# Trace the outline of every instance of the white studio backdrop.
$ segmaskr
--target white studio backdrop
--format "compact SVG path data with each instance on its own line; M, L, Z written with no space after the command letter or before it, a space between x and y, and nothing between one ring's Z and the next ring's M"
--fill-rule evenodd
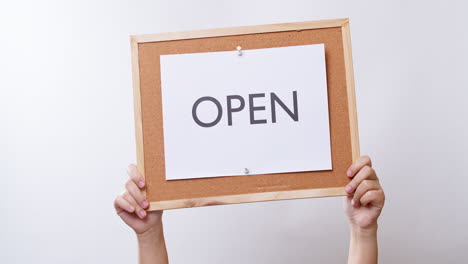
M468 207L467 188L468 108L468 34L466 30L467 1L349 1L345 0L231 1L2 1L0 5L0 170L1 174L0 207L0 263L136 263L136 237L113 212L112 200L123 189L127 164L135 161L135 152L129 35L349 17L351 21L361 152L371 156L387 195L387 203L380 220L380 263L464 263L468 255ZM340 198L321 198L176 210L164 212L166 238L172 263L344 263L347 255L348 230Z

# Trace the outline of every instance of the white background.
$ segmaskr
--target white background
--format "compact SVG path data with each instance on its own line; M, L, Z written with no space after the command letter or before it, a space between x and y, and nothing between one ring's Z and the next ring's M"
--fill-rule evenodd
M238 56L238 52L233 47L233 51L168 55L161 56L161 81L163 112L164 146L166 180L224 176L245 176L245 168L249 169L249 174L262 174L307 171L332 170L331 159L326 70L325 61L325 46L321 44L262 49L244 50L242 56ZM293 112L293 91L297 92L296 101L298 121L294 121L276 102L276 122L272 124L272 109L270 105L270 93L274 93ZM243 110L232 113L232 125L228 125L226 100L227 95L238 95L245 99ZM223 111L219 111L214 102L201 102L196 109L196 115L203 122L213 122L220 116L219 122L211 127L202 127L195 122L191 113L196 100L208 96L215 98ZM264 107L264 110L254 111L254 119L267 121L262 124L250 124L249 107L250 109L249 94L260 94L265 96L253 99L252 107ZM232 107L239 108L240 100L232 100Z
M468 106L468 34L466 30L466 1L356 1L338 0L238 1L192 1L2 1L0 8L0 165L1 178L0 205L0 263L136 263L135 235L113 213L112 200L121 190L126 179L126 165L135 160L129 34L136 34L350 17L352 36L361 147L362 153L371 155L387 195L387 203L380 221L380 263L463 263L467 256L468 227L468 176L466 172L468 141ZM341 198L324 198L167 211L164 216L166 236L172 263L344 263L347 254L348 230L341 206Z

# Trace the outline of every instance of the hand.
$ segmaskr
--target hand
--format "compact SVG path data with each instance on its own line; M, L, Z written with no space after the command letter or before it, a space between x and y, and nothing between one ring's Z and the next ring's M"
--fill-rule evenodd
M384 205L385 199L385 195L378 178L372 166L370 158L367 156L362 156L355 161L350 167L347 172L348 177L352 178L351 182L345 187L345 191L350 195L345 197L344 204L345 212L348 217L351 227L363 230L377 230L377 220L380 215Z
M162 211L156 211L146 212L145 209L149 208L149 203L145 198L142 190L145 188L145 180L138 171L135 165L130 164L127 172L130 178L126 183L124 192L114 199L114 205L116 212L126 224L132 228L138 235L142 235L161 227L162 223Z
M350 243L348 261L349 264L353 264L357 263L364 264L370 263L374 264L378 262L377 229L377 220L383 208L385 200L385 195L374 170L373 171L371 161L368 156L364 156L357 159L349 168L346 175L352 179L345 189L349 196L344 198L344 204L345 212L348 217L350 228Z

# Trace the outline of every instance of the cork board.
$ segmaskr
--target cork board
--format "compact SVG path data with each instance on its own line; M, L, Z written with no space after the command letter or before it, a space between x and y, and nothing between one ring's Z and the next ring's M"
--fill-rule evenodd
M149 210L155 210L237 203L315 197L346 195L343 188L349 180L345 173L349 166L359 155L359 149L351 50L348 19L329 20L208 30L135 36L131 36L137 153L137 167L146 180L146 196L150 204ZM165 169L160 64L159 55L225 51L231 51L240 44L243 50L315 44L325 44L331 148L333 170L321 171L241 176L243 177L220 177L176 180L166 181L165 176Z

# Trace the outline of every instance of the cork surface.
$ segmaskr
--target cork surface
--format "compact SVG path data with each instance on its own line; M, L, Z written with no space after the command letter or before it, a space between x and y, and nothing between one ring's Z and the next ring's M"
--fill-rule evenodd
M352 155L345 66L342 31L341 27L329 28L229 36L142 43L138 44L141 105L145 178L147 183L147 199L151 202L256 193L324 188L343 187L349 180L345 173L352 160ZM239 44L244 50L288 46L315 44L324 43L327 69L328 96L332 161L333 171L323 171L223 177L165 181L165 167L162 108L160 66L159 55L171 54L225 51L233 51Z

